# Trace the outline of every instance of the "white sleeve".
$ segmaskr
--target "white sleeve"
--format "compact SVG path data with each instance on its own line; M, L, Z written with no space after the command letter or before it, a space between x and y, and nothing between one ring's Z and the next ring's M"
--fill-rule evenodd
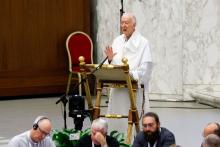
M130 71L131 76L141 84L148 85L148 84L151 74L153 66L151 54L150 48L148 43L148 41L145 45L144 49L142 53L142 56L140 60L140 65L135 69Z
M131 70L130 73L130 74L135 80L139 81L140 84L144 84L149 81L152 70L152 64L153 66L152 62L146 62L142 64L135 70Z

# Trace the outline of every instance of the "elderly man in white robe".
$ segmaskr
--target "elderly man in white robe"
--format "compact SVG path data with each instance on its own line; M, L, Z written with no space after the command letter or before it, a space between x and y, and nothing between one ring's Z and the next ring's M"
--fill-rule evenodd
M145 112L149 111L148 85L149 80L152 68L152 63L151 52L149 46L148 40L143 37L140 33L135 30L136 24L136 19L134 15L130 13L124 13L121 19L121 28L122 34L115 39L114 40L112 46L106 46L105 53L108 58L108 63L115 65L122 65L122 58L124 57L128 59L129 69L130 69L129 73L134 79L138 81L139 87L136 94L137 99L136 100L136 106L140 117L142 110L142 104L144 104L143 108ZM108 108L107 113L110 114L116 114L127 115L130 107L129 94L127 88L111 88L110 91ZM126 134L128 125L127 119L121 118L123 119L108 119L109 123L109 130L117 130ZM145 90L144 89L145 98L145 103L143 100L143 89L139 86L143 83Z

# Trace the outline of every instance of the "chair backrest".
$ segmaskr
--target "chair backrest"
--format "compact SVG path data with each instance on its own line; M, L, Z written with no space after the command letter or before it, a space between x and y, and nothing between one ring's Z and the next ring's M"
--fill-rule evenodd
M79 59L78 61L79 56L84 56L86 64L93 64L93 44L91 38L85 33L80 31L76 31L76 32L71 33L68 37L66 41L66 47L68 55L69 63L69 71L72 72L79 72Z

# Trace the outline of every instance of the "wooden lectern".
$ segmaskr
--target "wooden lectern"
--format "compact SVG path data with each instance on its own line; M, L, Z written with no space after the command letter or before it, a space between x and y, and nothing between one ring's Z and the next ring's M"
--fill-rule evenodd
M86 64L83 56L79 57L80 65L80 69L82 76L86 81L83 83L85 88L86 94L86 98L88 103L88 107L92 115L93 119L95 119L99 117L116 118L128 118L128 125L126 143L131 144L132 129L134 123L136 130L137 134L140 130L139 123L139 117L136 105L136 92L138 87L137 82L138 81L133 80L129 74L129 66L127 62L127 59L124 58L122 59L123 65L115 65L103 64L100 68L100 65L96 64ZM100 112L101 92L105 84L111 85L111 87L124 87L128 88L129 93L130 105L131 103L130 108L128 111L128 116L119 115L117 114L113 114L101 115ZM88 71L93 71L96 70L93 74L96 76L97 82L96 88L97 92L95 104L95 106L93 107L89 88L87 75Z

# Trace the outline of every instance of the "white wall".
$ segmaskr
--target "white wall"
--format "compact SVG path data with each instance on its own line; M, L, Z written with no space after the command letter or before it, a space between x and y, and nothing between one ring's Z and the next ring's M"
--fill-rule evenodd
M153 56L154 67L150 84L150 99L173 99L188 100L192 99L189 95L190 91L194 90L209 91L220 91L220 16L220 0L124 0L124 11L134 13L137 18L137 30L139 31L149 40ZM120 34L120 30L119 26L121 2L120 0L96 0L96 4L94 8L96 17L95 25L96 29L95 36L96 34L96 42L98 61L99 63L103 58L103 51L106 45L111 43L116 36Z

